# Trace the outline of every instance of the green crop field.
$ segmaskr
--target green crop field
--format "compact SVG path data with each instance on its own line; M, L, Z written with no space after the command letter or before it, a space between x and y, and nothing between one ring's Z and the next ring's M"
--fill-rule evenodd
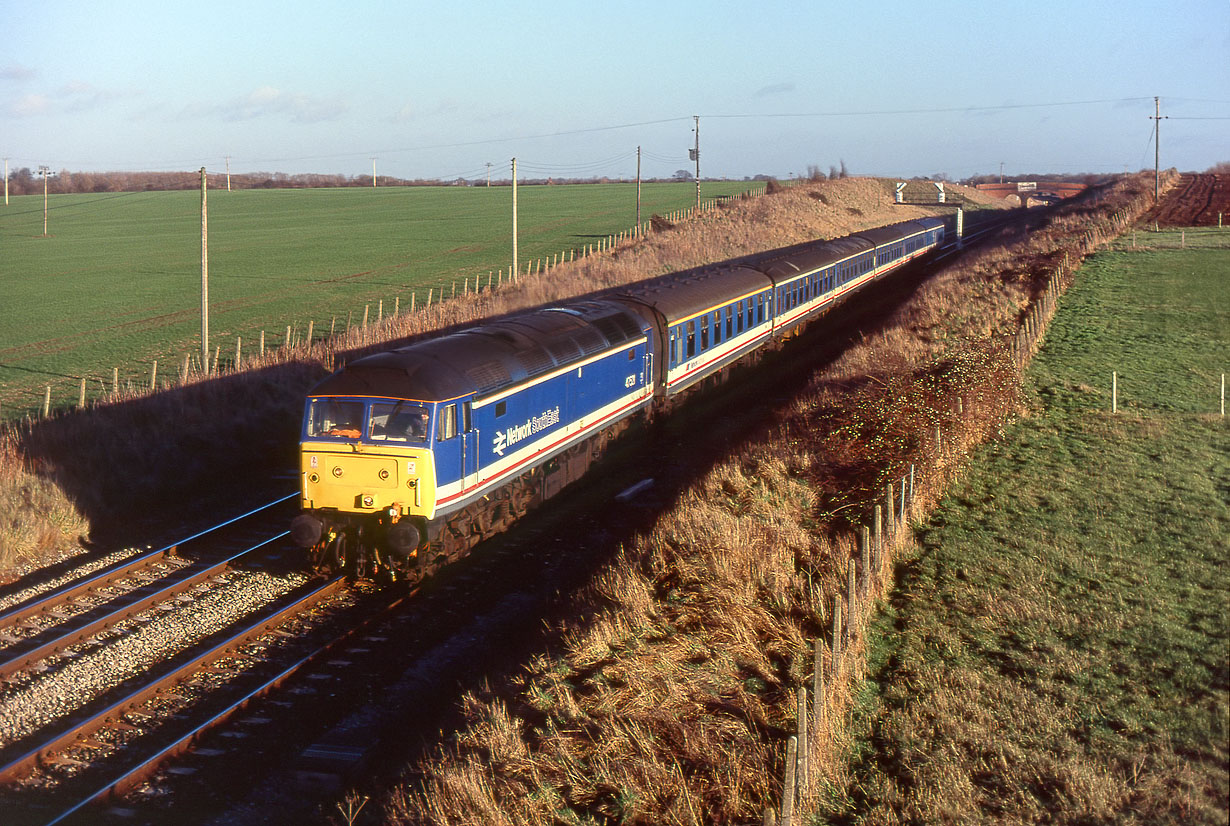
M0 418L38 410L47 384L53 386L53 406L75 403L81 377L89 379L91 396L98 393L118 366L122 377L147 375L151 360L161 359L168 376L187 353L200 350L200 191L50 196L47 237L43 237L43 199L39 196L15 197L0 215ZM240 335L249 353L264 329L269 345L281 344L287 324L302 334L311 320L318 334L360 319L370 303L373 320L380 300L389 314L398 298L405 309L416 291L419 306L432 288L437 298L455 282L508 268L511 260L511 189L507 187L394 187L376 188L210 191L208 199L210 342L231 354ZM519 259L524 262L576 250L634 226L637 194L633 183L518 187ZM642 186L642 219L695 204L695 183L650 183ZM759 183L713 182L702 185L706 199L761 188Z
M1230 751L1230 545L1230 440L1220 409L1220 383L1230 345L1230 315L1225 280L1230 268L1230 232L1186 230L1126 238L1086 262L1060 305L1026 381L1031 412L1008 427L1003 439L976 452L967 470L919 533L923 550L900 566L898 587L872 638L871 675L861 692L852 775L844 788L833 790L827 822L1162 823L1226 823ZM1120 373L1120 411L1111 413L1111 371Z

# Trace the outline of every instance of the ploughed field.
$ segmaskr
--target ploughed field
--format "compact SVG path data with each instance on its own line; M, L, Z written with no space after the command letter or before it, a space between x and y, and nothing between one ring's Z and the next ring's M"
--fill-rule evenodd
M1181 176L1178 184L1162 197L1159 204L1146 216L1145 222L1167 227L1218 226L1219 214L1224 222L1230 222L1230 176L1222 174L1198 174L1188 173Z

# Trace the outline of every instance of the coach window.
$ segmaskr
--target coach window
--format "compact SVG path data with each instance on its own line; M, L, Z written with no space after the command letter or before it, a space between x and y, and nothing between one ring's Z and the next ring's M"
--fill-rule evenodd
M472 403L467 401L462 404L462 419L463 417L462 428L463 432L469 432L473 429L472 416Z
M674 354L674 361L676 365L683 361L683 354L684 338L682 325L675 327Z
M686 352L689 359L696 355L696 320L687 321L687 345Z
M708 314L704 314L699 320L701 337L700 342L700 347L701 353L709 348L709 342L710 324Z
M440 415L438 426L438 441L444 441L453 438L457 432L456 426L457 422L456 418L457 414L455 403L444 406Z
M726 311L726 338L728 339L734 336L734 310L733 306L727 306Z

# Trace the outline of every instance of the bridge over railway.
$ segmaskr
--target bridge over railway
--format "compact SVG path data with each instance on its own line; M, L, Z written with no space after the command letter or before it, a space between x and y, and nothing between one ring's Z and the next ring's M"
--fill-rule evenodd
M1067 181L1016 181L1018 182L982 183L976 185L977 189L994 197L1006 199L1016 196L1024 206L1032 199L1038 201L1054 201L1073 197L1081 193L1088 187L1084 184Z

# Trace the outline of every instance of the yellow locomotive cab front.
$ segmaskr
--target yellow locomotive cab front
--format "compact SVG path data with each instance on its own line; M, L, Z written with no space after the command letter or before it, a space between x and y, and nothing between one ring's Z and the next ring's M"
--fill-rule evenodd
M400 516L420 516L431 520L435 510L434 464L429 449L376 447L370 445L303 442L301 449L302 506L306 510L332 510L344 513L367 514L381 512L396 507Z

